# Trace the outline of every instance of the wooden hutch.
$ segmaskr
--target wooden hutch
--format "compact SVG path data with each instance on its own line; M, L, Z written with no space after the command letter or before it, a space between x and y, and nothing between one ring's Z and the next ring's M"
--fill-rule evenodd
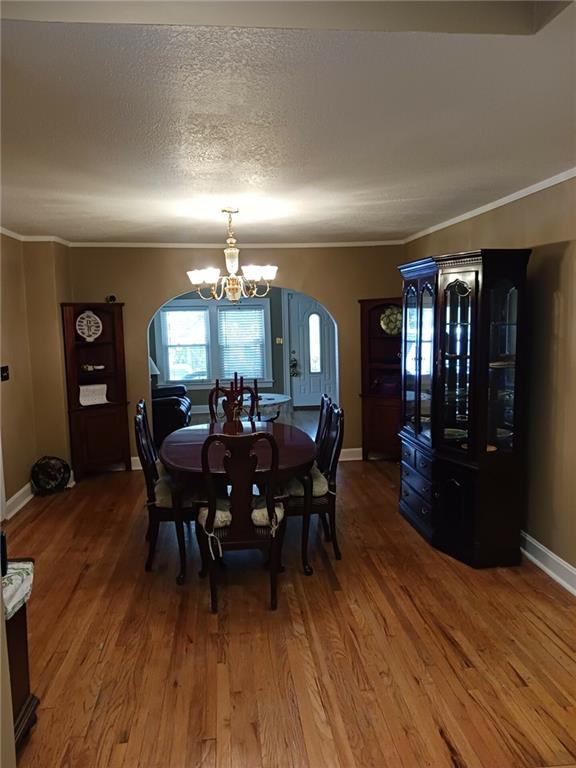
M122 312L123 303L64 303L62 307L66 365L67 391L72 463L75 479L80 480L87 473L101 471L122 464L127 470L131 468L129 440Z
M525 284L529 250L481 250L422 259L399 267L404 279L403 296L402 389L402 469L400 511L425 538L437 548L474 567L517 565L520 561L520 533L525 511L526 483L523 459L526 441L526 367Z

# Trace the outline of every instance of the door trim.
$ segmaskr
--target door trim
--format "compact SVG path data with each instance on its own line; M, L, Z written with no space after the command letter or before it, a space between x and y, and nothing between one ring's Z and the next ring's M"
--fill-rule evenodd
M283 349L283 393L292 397L291 389L290 374L290 345L289 308L288 296L290 291L286 288L282 288L281 299L282 323Z

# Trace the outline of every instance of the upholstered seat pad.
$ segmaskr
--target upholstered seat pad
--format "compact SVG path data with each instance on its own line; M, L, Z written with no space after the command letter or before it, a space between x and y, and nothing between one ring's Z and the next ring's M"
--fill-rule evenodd
M30 561L18 562L20 561L8 561L7 571L6 575L2 577L2 588L4 605L5 617L7 621L14 615L29 598L31 593L32 587L34 568L34 563Z
M172 491L172 479L167 473L157 480L154 487L155 491L155 500L156 506L168 509L173 508ZM186 508L190 507L202 500L198 495L187 493L182 498L182 508Z
M312 481L312 493L313 497L320 497L325 495L328 493L329 487L328 482L315 463L314 464L310 473ZM289 496L304 497L304 486L298 478L291 478L286 485L286 491Z
M253 509L251 514L251 518L254 525L260 527L270 525L265 497L263 496L254 497ZM224 528L230 525L232 521L232 516L230 510L230 501L225 499L218 499L214 524L214 529ZM201 507L198 514L198 521L204 528L205 526L208 514L208 507ZM280 523L284 517L284 508L282 504L275 504L276 521Z

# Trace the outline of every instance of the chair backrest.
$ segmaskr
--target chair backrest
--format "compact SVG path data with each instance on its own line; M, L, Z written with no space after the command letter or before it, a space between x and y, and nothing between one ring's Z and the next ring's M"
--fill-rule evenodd
M156 466L155 451L151 438L145 424L145 416L141 413L137 413L134 418L136 444L138 454L144 475L147 489L147 497L148 503L155 503L155 484L158 479L158 474Z
M231 486L230 501L230 509L232 521L226 541L247 542L254 539L254 526L251 520L253 501L253 487L259 459L254 449L258 443L268 443L270 460L264 460L260 466L265 467L258 474L258 483L265 485L266 504L270 521L274 515L274 490L277 482L278 456L278 446L273 436L265 432L254 432L249 434L235 435L214 434L208 437L202 446L202 466L208 503L208 513L205 527L208 532L213 531L217 500L216 493L217 481L222 479L222 475L211 471L214 464L214 455L219 451L219 459L224 454L222 462L228 481Z
M322 445L322 450L318 452L317 461L318 468L328 478L330 485L335 485L337 467L341 451L344 433L344 413L342 409L334 404L330 404L327 424Z
M146 403L144 399L140 399L137 403L136 408L136 413L143 416L144 426L146 433L147 438L152 450L154 461L157 461L158 457L156 446L154 442L150 428L147 412Z
M223 397L222 405L226 421L232 421L239 420L242 415L246 415L251 421L255 417L258 400L257 383L255 379L254 388L248 386L244 384L244 380L235 373L234 378L229 387L223 386L217 378L215 383L215 387L210 390L208 401L211 422L217 422L217 415L218 401L221 396ZM248 405L244 404L245 399L250 401Z
M320 410L316 435L315 438L315 442L317 446L321 443L327 424L329 408L331 404L331 399L327 394L323 394L320 403Z

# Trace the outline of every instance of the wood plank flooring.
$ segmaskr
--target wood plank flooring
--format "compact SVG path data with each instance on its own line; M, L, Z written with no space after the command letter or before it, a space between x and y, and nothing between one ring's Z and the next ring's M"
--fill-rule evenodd
M37 725L20 755L19 768L255 768L534 768L576 765L576 600L528 563L520 568L474 571L431 549L397 513L398 468L384 463L349 462L340 466L338 523L344 560L337 562L313 532L311 545L315 575L305 578L299 567L299 520L289 520L277 613L268 611L268 577L255 554L231 560L220 590L220 614L209 613L208 584L197 579L198 558L194 539L189 543L190 575L184 587L175 585L178 562L174 528L164 524L155 572L144 573L146 516L141 472L113 474L86 480L67 493L34 501L7 525L10 556L35 556L36 572L29 613L32 690L40 697Z

